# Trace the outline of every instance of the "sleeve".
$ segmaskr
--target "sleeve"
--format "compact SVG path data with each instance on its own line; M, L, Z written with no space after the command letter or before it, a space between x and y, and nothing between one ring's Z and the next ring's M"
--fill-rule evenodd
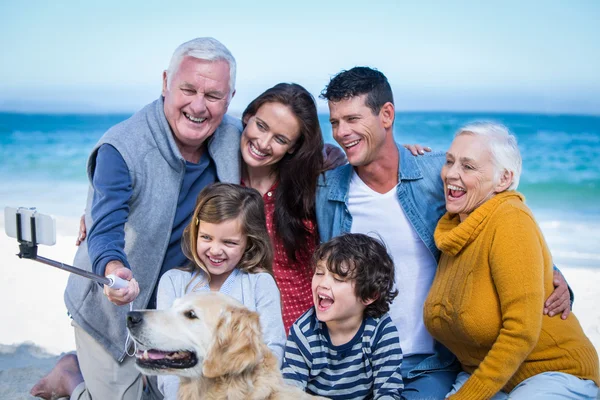
M157 309L162 310L170 308L175 300L177 298L183 296L183 287L179 283L176 275L169 271L160 278L157 293ZM163 395L165 400L177 400L177 395L179 387L179 377L174 375L157 375L157 381L159 390Z
M372 345L371 364L372 362L374 384L373 385L373 398L384 400L401 399L401 393L404 387L403 381L401 373L402 355L398 333L396 328L387 314L381 321L379 327L376 332Z
M267 273L261 273L258 278L255 290L256 298L256 309L259 315L262 330L265 342L269 348L277 358L280 366L282 361L286 339L282 315L280 293L273 277Z
M157 291L157 299L156 308L160 310L167 309L171 307L175 299L184 295L183 291L184 289L176 275L171 271L177 271L175 270L168 271L160 278Z
M455 395L451 399L468 398L490 398L501 389L518 369L535 346L541 332L543 314L544 290L543 284L544 264L543 250L538 227L534 220L522 210L512 209L498 217L501 221L489 221L497 224L490 250L489 260L492 278L500 301L502 324L498 337L488 353L471 376Z
M104 144L98 149L96 157L96 166L92 180L92 185L94 189L91 212L93 223L89 230L88 245L88 250L93 270L97 274L104 275L106 264L113 260L121 261L126 267L130 268L124 251L125 243L124 227L129 215L129 204L133 191L128 168L121 154L112 145Z
M334 204L328 200L328 194L331 189L328 185L328 181L327 179L333 171L327 171L319 176L315 198L315 213L320 242L323 243L334 237L333 232L335 228L334 220L335 210L335 204ZM335 172L345 167L339 167Z
M307 345L308 342L301 331L297 321L291 327L289 336L286 343L282 369L282 373L285 383L299 388L305 390L308 383L308 379L312 363L312 357Z
M158 386L159 390L164 397L162 398L165 400L178 400L179 381L179 377L175 375L158 375L157 378Z

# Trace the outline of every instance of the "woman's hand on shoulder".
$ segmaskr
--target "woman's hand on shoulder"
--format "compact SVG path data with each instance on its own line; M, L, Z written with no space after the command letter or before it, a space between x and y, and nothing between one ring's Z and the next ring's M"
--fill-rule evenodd
M427 146L423 146L419 144L403 144L403 147L410 151L413 156L423 155L426 152L431 152L432 150L431 148Z
M338 167L347 163L347 159L345 154L343 150L336 146L332 144L326 143L323 148L323 155L324 159L323 164L323 170L325 171L334 169Z

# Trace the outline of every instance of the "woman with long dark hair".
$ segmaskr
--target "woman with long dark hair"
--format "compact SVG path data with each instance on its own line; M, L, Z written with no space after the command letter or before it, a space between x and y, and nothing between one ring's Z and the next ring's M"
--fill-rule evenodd
M259 191L263 196L268 230L273 243L274 254L273 271L281 293L283 318L286 331L300 315L312 306L311 284L312 274L310 259L318 242L315 218L315 196L318 177L323 168L323 141L315 101L311 94L302 86L292 83L280 83L267 90L250 103L242 115L243 129L240 146L243 159L242 183Z

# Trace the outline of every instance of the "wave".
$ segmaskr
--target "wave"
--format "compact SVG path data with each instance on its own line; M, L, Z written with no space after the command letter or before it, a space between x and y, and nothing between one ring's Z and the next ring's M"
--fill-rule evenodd
M600 236L600 215L576 211L559 211L552 209L538 209L532 208L535 216L551 251L555 264L559 266L588 267L600 268L600 248L597 241Z
M6 345L0 344L0 371L10 369L34 366L42 367L48 364L51 366L59 355L49 353L48 351L32 342L25 342L20 344Z
M51 370L58 360L61 355L52 355L42 348L30 342L27 342L15 345L0 345L0 399L23 400L32 399L29 391L34 384Z

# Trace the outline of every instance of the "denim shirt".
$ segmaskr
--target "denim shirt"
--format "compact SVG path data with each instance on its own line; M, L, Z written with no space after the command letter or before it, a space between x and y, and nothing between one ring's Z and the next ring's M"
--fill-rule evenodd
M397 144L400 159L398 174L399 183L396 190L399 202L413 228L437 261L440 253L435 244L433 236L438 220L446 213L445 206L444 189L440 174L441 168L445 161L445 153L441 152L429 153L415 157L405 148ZM352 218L347 206L348 194L353 168L349 163L327 172L321 176L318 185L316 199L316 216L321 242L325 242L336 236L351 231ZM436 343L436 354L425 359L414 369L408 374L407 378L414 378L424 371L454 369L458 366L452 365L456 359L450 352L438 343Z

